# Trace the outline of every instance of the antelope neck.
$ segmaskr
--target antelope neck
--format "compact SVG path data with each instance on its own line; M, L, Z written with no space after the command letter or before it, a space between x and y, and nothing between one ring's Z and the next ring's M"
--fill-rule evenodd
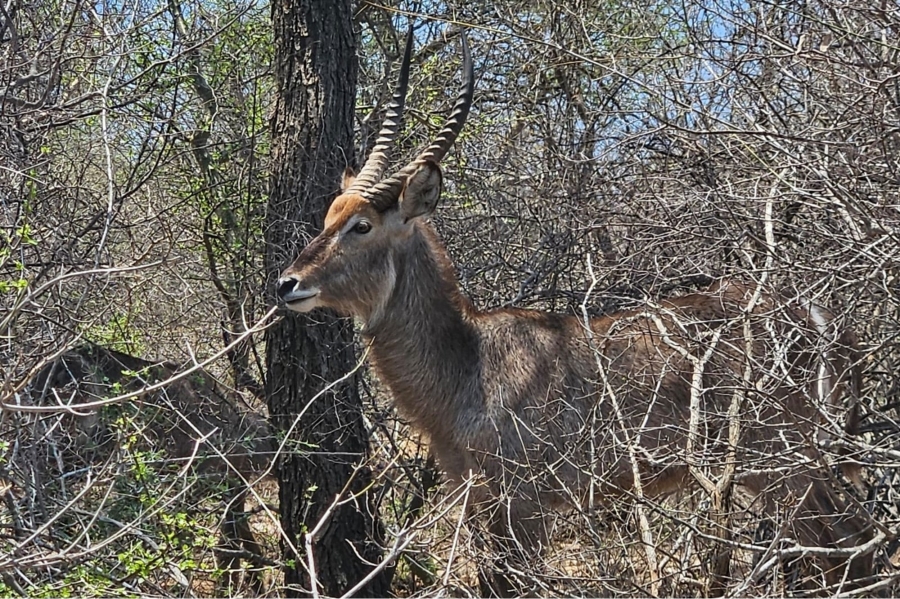
M479 336L471 318L474 311L469 302L459 292L452 266L429 225L420 223L407 242L394 255L396 279L393 291L378 321L368 323L363 334L369 345L375 369L390 389L401 412L434 437L435 433L446 435L448 430L470 418L474 411L484 410L480 392Z

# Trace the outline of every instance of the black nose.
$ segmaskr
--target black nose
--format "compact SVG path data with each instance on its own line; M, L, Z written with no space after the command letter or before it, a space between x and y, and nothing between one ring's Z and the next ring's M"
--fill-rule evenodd
M291 277L285 277L280 279L277 283L277 287L276 292L279 297L283 299L296 287L297 280Z

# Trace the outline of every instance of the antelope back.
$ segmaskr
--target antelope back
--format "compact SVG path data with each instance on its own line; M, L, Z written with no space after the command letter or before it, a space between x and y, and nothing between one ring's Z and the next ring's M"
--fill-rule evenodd
M237 393L226 388L205 371L197 372L124 406L111 406L79 416L67 415L63 419L76 442L70 446L70 457L80 460L103 459L113 448L109 445L115 438L116 420L125 415L136 424L140 439L151 441L147 447L164 452L167 458L177 462L194 456L200 471L207 473L217 472L226 475L234 468L246 478L264 472L269 466L274 450L274 440L264 416L248 408L242 408ZM178 365L170 362L155 363L96 345L89 344L70 350L42 369L31 383L31 393L36 401L55 402L54 396L74 405L139 390L148 385L166 380L182 370ZM226 463L217 453L224 453Z

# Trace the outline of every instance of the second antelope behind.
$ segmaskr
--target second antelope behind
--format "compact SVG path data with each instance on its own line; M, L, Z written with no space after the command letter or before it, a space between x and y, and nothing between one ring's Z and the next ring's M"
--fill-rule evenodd
M704 291L585 321L577 316L518 309L480 311L460 291L451 260L428 219L440 200L442 182L440 163L461 131L473 100L473 65L463 36L463 85L452 111L435 141L410 163L385 178L389 150L400 125L407 86L412 40L409 36L396 92L374 149L357 177L345 176L341 194L331 204L322 231L283 273L276 292L289 308L302 313L324 306L358 318L377 374L390 390L400 412L426 434L443 470L454 483L479 476L468 505L487 514L489 528L502 556L482 590L503 595L528 591L527 583L509 574L548 544L548 511L585 507L601 509L626 496L644 501L701 485L718 508L734 483L747 491L765 515L792 514L785 533L796 545L836 549L806 564L807 576L832 594L859 583L873 570L870 551L850 551L874 538L865 515L845 506L830 476L830 465L813 444L842 435L841 420L852 433L859 376L853 341L828 310L799 298L788 300L752 282L723 281ZM720 574L722 590L731 582L727 568Z

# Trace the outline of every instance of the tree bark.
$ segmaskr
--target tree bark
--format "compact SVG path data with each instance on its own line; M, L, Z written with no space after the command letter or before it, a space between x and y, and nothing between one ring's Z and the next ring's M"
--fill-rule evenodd
M339 186L341 173L353 156L353 120L358 66L350 0L274 0L272 6L275 46L276 107L272 119L272 174L266 226L266 265L271 290L278 273L320 228L328 205ZM301 555L294 555L285 543L285 580L287 594L306 595L312 590L307 557L304 552L304 534L313 530L338 495L359 497L336 509L314 540L312 552L319 592L338 597L367 575L381 556L379 523L368 492L371 474L364 466L368 450L367 433L362 420L362 406L355 375L314 401L305 412L279 461L280 507L283 530ZM288 314L266 333L267 401L276 429L285 432L315 394L357 365L351 321L318 310L311 316ZM386 596L389 580L381 574L359 593L363 596Z

